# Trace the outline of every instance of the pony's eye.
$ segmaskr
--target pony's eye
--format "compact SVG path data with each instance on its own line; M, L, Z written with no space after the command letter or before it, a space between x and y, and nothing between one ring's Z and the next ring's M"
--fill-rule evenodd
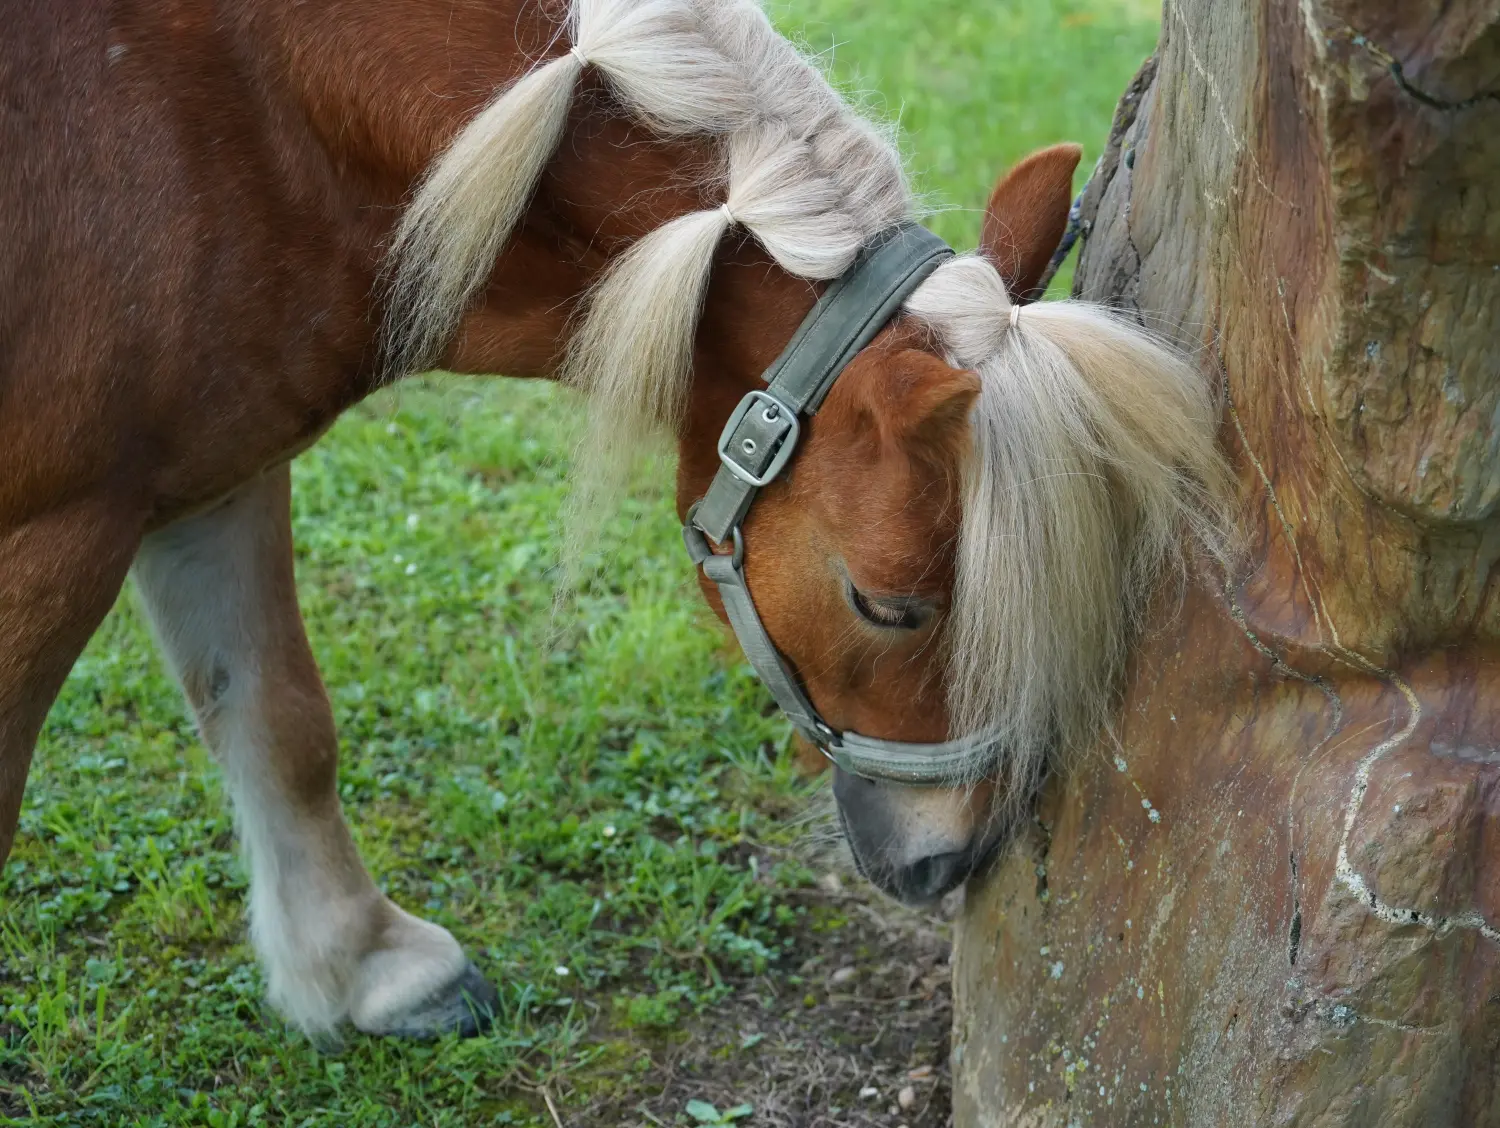
M866 595L851 583L846 583L846 594L852 609L865 621L875 626L889 629L916 630L923 626L930 616L930 610L919 601L901 598L879 598Z

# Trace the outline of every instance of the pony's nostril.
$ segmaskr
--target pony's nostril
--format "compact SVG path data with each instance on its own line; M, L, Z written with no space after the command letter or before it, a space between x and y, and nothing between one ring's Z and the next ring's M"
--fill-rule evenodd
M903 901L918 903L933 901L956 886L967 874L966 854L962 852L952 852L924 857L904 868L896 875L897 894Z

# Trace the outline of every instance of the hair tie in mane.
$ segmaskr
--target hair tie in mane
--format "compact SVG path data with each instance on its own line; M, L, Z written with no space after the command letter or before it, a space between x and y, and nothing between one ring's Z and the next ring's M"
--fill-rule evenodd
M739 224L739 221L727 202L720 205L720 210L730 226L735 226Z
M590 65L590 61L580 46L575 44L569 48L569 53L575 57L582 66L586 67Z
M1021 309L1020 304L1012 303L1009 310L1009 323L1012 330L1018 328L1019 318Z

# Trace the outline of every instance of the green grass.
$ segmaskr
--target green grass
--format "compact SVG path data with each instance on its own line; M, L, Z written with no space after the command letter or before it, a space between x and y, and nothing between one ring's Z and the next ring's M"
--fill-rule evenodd
M599 1097L659 1090L654 1051L686 1022L708 1023L738 984L797 1001L802 979L786 957L802 934L839 927L817 911L796 846L810 792L789 763L785 723L766 714L767 697L700 607L668 504L666 466L642 483L604 534L617 561L554 612L558 526L575 405L546 386L450 379L414 382L352 412L295 466L298 563L304 611L342 730L341 791L369 866L396 900L452 929L504 991L503 1016L491 1037L421 1046L355 1038L340 1052L322 1053L269 1014L244 934L243 881L219 784L128 597L113 612L66 684L38 748L16 848L0 877L0 1123L372 1125L550 1124L549 1097L565 1117ZM933 225L958 246L972 245L995 173L1030 149L1060 139L1080 139L1096 157L1117 95L1155 40L1154 13L1140 0L1018 2L799 0L774 6L783 26L833 57L836 73L902 122L920 188L945 207ZM724 1053L754 1074L754 1040L729 1030ZM667 1114L694 1123L685 1102Z
M1160 6L1155 0L767 0L783 31L832 61L833 72L845 89L856 94L881 117L900 122L907 163L920 193L935 212L929 226L959 249L970 249L977 242L984 205L1000 173L1033 150L1061 141L1076 141L1085 147L1075 185L1080 190L1101 151L1116 101L1140 63L1155 49ZM1065 297L1071 280L1071 262L1061 272L1048 293Z

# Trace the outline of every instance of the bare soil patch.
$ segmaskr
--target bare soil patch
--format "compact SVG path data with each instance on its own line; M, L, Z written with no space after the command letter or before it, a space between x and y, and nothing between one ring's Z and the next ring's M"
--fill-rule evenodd
M685 1020L680 1028L643 1041L638 1030L618 1034L642 1048L631 1082L606 1088L572 1124L645 1128L696 1123L685 1111L688 1101L705 1101L722 1111L749 1103L755 1111L742 1122L756 1128L942 1128L951 1123L948 1061L951 1015L949 920L958 902L951 898L936 914L908 910L882 898L861 881L830 873L814 888L799 894L807 919L778 975L747 978L711 1012Z

